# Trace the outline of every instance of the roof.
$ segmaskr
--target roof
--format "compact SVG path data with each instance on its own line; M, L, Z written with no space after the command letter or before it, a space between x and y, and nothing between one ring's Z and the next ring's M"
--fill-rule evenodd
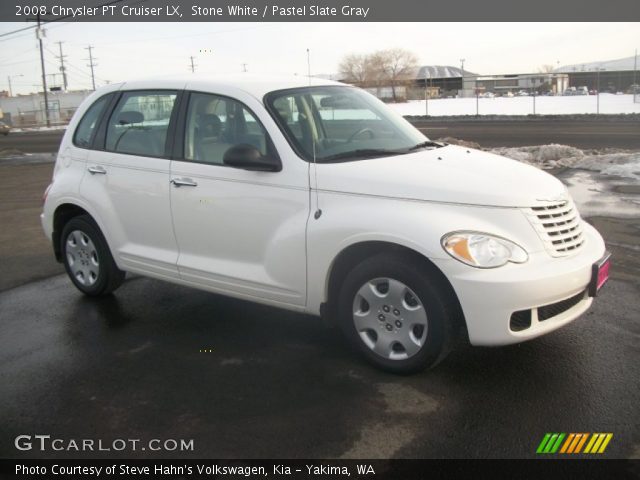
M461 68L452 66L432 65L426 65L418 68L415 75L415 79L434 78L456 78L477 76L478 74L467 71L463 71Z
M244 73L229 75L218 74L214 75L193 73L188 75L172 76L163 76L138 80L124 81L124 89L172 88L183 88L188 84L191 89L214 90L218 87L232 88L243 91L259 99L263 98L265 94L275 90L312 86L347 85L334 81L304 76L285 76L263 75Z
M569 73L597 71L599 69L606 71L633 71L636 66L635 63L635 56L618 59L605 61L584 63L562 66L553 70L555 72ZM637 64L637 68L640 68L640 57Z

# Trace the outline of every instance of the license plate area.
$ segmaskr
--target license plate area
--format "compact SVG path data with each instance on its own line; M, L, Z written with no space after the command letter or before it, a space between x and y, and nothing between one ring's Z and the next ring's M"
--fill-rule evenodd
M609 278L610 271L611 257L610 252L606 252L604 256L597 262L592 265L592 276L589 287L589 297L596 297L601 288L605 285Z

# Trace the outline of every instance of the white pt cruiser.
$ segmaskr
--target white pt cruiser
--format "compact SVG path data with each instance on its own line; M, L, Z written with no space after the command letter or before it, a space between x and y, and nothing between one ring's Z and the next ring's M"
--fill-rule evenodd
M557 179L533 167L481 151L433 142L367 92L342 84L304 78L244 77L140 81L109 85L90 96L77 111L62 140L51 184L46 192L41 224L74 285L88 296L106 295L119 287L127 271L282 308L319 315L339 325L358 350L375 365L396 372L410 372L434 365L447 354L456 333L461 332L475 345L503 345L531 339L561 327L585 312L608 276L609 258L599 232L581 219L565 187Z

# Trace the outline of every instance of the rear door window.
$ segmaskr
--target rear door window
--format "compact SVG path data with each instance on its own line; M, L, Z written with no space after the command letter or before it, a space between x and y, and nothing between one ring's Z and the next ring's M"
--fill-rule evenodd
M107 151L153 157L162 157L166 154L165 149L170 120L176 101L177 91L136 91L123 93L108 122L105 147Z

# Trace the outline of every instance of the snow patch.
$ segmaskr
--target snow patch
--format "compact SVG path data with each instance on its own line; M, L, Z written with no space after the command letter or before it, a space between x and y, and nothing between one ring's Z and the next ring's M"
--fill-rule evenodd
M634 103L633 94L618 95L602 93L600 97L598 111L598 99L595 95L575 96L535 96L535 114L542 115L596 114L599 110L600 114L623 114L640 113L640 103ZM428 116L487 115L528 115L533 114L534 104L534 97L526 96L515 96L511 98L506 97L486 98L456 98L434 99L428 100ZM426 114L425 100L417 100L404 103L389 103L389 107L404 116L421 116Z
M606 150L602 151L594 150L585 151L566 145L550 144L549 145L518 147L504 147L489 149L490 152L545 169L550 169L566 167L570 167L594 171L602 174L640 180L640 152L616 151Z

